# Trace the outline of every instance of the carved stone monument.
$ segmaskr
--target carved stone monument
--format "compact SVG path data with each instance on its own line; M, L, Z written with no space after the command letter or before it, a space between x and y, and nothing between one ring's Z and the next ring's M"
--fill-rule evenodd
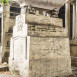
M25 8L26 11L22 12L21 13L21 14L16 17L16 23L13 29L13 37L11 39L10 53L9 62L10 71L16 71L21 75L24 77L51 77L62 76L71 74L71 62L70 53L69 42L69 38L67 36L67 32L65 27L64 29L62 22L63 22L62 19L58 18L54 18L47 16L40 15L40 13L37 14L39 7L33 9L37 10L36 11L35 14L31 14L28 12L26 12L30 9L28 9L28 5L24 5L22 9ZM26 2L26 0L22 0L25 2ZM40 10L44 10L45 11L44 9L40 9ZM51 0L52 3L53 0ZM31 9L33 7L32 5ZM20 2L22 3L22 1Z

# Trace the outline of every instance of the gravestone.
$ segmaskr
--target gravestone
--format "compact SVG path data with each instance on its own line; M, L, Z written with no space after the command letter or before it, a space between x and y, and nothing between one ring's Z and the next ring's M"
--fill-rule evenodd
M25 77L52 77L68 75L72 73L71 70L71 62L70 53L69 42L69 38L67 36L66 32L66 28L63 27L62 22L63 22L62 19L58 18L49 17L37 15L35 13L35 15L27 13L24 13L24 15L21 11L21 14L16 17L16 23L13 29L13 37L11 39L10 51L9 64L10 71L13 72L15 71L16 72L22 76Z

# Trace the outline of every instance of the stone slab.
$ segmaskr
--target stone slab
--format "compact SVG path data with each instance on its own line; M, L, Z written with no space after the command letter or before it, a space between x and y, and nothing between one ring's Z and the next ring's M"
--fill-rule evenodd
M30 60L41 59L47 58L45 59L51 59L53 57L58 58L56 57L61 57L59 58L64 57L68 57L66 58L70 57L70 53L69 44L69 39L67 38L56 38L58 37L54 38L54 37L49 38L45 37L47 38L35 37L31 37L30 40Z
M31 5L31 6L40 8L52 10L56 8L59 10L64 4L66 0L42 0L44 1L40 0L36 0L38 1L34 0L29 1L27 0L23 0L21 3L21 0L13 0L11 1L15 1L19 3L21 7L22 6L26 6L24 5L28 6L26 5Z
M25 18L26 23L38 24L45 25L51 25L56 26L63 27L63 22L62 24L63 20L59 18L48 17L39 15L27 14L26 15L26 20Z
M37 36L46 37L57 36L62 37L66 37L66 29L64 28L51 26L45 25L40 25L28 24L28 36Z
M25 53L26 49L26 37L20 37L22 36L19 37L11 38L11 43L10 47L11 45L10 52L10 56L11 54L10 58L13 59L17 60L20 61L18 60L22 61L25 57L26 59L26 51Z
M31 37L30 40L30 57L29 55L30 59L29 57L30 63L30 77L49 77L60 76L67 75L71 74L71 61L70 54L69 43L69 39L67 38L45 38L35 37Z

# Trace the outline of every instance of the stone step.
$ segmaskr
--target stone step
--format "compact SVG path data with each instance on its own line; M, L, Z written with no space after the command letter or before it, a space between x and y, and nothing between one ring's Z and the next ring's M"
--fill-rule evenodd
M1 67L0 69L0 73L2 71L9 71L9 68L7 67Z
M0 72L3 71L9 71L9 68L7 63L5 61L4 63L0 63Z

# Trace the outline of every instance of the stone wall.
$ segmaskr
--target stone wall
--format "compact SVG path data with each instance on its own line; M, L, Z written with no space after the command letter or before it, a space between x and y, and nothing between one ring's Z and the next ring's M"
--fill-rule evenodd
M9 5L4 5L3 8L3 31L2 44L2 55L3 61L8 61L8 59L10 48L10 38L12 37L13 27L15 23L15 19L11 19L10 16L10 5L8 4Z
M3 27L3 32L2 32L2 59L4 59L2 60L4 62L5 61L8 62L9 52L10 51L10 39L12 37L12 33L13 33L13 27L15 25L15 17L16 17L16 15L19 15L20 12L18 10L20 9L19 6L16 2L9 2L8 4L5 4L3 5L3 13L2 14L3 14L3 22L2 25L3 25L2 27ZM15 7L11 9L11 7ZM18 9L19 8L19 9ZM16 11L15 11L16 10ZM18 11L18 12L17 11ZM12 15L11 15L12 14Z
M47 38L35 37L31 37L30 46L30 57L29 55L30 59L30 77L42 77L40 76L45 77L58 76L66 74L69 75L67 74L71 73L70 64L70 56L69 52L70 54L69 45L68 38Z

